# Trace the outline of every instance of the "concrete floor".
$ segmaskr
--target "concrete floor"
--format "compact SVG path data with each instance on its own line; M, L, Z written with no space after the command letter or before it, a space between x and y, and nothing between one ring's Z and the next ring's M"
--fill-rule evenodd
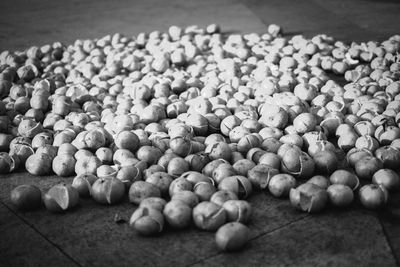
M9 193L15 186L25 183L37 184L44 190L61 181L69 181L73 178L61 178L53 176L39 178L25 173L18 173L0 178L0 266L208 266L288 266L399 266L400 252L400 194L393 195L388 209L378 212L366 211L357 203L347 210L327 210L317 215L309 215L295 211L286 200L276 199L265 193L257 193L249 199L255 209L250 225L252 239L248 246L239 253L221 253L216 250L214 235L193 228L177 232L168 230L158 237L145 238L137 235L125 224L115 224L114 219L116 212L128 219L135 207L125 200L123 204L107 207L97 204L90 200L83 200L78 208L65 214L52 214L43 209L35 212L18 212L10 204ZM177 0L173 1L151 0L121 0L117 1L95 0L44 0L40 1L24 0L1 0L0 5L0 50L16 50L57 41L68 43L78 38L93 38L119 32L130 35L157 30L165 30L172 24L183 26L194 24L205 26L210 23L219 23L225 32L266 32L266 25L273 23L281 24L287 34L304 34L309 37L318 33L326 33L345 41L383 40L394 34L400 34L398 19L400 12L400 2L393 0L374 1L370 0L271 0L267 1L255 0L242 1L236 0Z

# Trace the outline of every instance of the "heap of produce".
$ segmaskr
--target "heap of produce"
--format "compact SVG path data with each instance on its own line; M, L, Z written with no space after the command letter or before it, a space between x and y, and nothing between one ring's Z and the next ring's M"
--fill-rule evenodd
M126 195L133 206L129 224L141 235L156 235L166 227L178 230L193 225L202 230L216 232L216 245L222 250L230 251L242 248L249 239L249 229L246 225L251 218L251 203L247 199L254 193L263 192L290 202L294 209L315 214L329 208L344 208L358 200L366 209L382 209L399 187L400 149L400 36L396 35L383 42L373 41L347 44L322 34L309 38L299 35L285 38L279 25L270 25L264 34L225 34L213 23L204 29L194 26L183 28L171 26L167 32L154 31L131 37L115 34L92 40L77 40L74 44L64 45L58 42L48 45L31 47L23 51L3 51L0 56L0 171L2 175L24 169L36 176L54 175L71 177L70 183L55 185L46 192L34 185L20 185L11 192L11 201L18 209L29 210L44 207L52 212L66 212L74 208L81 198L90 198L103 205L119 204Z

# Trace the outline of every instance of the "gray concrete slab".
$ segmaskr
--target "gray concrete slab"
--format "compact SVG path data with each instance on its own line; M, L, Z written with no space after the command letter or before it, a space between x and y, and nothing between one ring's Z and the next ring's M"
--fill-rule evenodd
M244 251L238 253L220 254L192 266L316 266L396 266L396 262L386 241L381 231L378 219L368 212L356 210L345 212L331 211L296 222L287 227L261 236L252 241Z
M64 254L60 249L56 247L42 235L8 209L4 204L0 203L0 266L14 267L33 266L78 266L69 256Z
M250 32L265 32L265 25L249 10L239 1L233 0L206 0L202 1L190 0L175 0L171 1L149 0L118 0L114 1L100 0L96 1L86 0L55 1L51 0L36 1L24 0L2 0L0 4L0 51L7 49L23 49L33 45L41 45L57 41L70 43L77 39L99 38L108 34L121 33L129 36L136 35L141 32L150 32L155 30L166 31L170 25L187 26L195 24L204 27L211 23L219 23L225 31Z

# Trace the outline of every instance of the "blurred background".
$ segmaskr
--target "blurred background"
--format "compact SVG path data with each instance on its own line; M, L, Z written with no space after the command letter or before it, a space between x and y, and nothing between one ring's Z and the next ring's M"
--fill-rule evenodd
M1 0L0 5L0 50L13 50L24 49L32 45L41 45L59 41L65 43L70 43L77 39L95 38L119 32L128 35L136 35L141 32L150 32L155 30L166 31L170 25L186 26L196 24L204 27L212 23L220 23L224 32L232 32L249 33L253 32L262 33L266 31L266 25L273 23L280 24L288 35L303 34L309 37L319 33L325 33L347 42L352 41L383 40L395 34L400 34L399 16L400 12L400 1L396 0L218 0L111 0Z

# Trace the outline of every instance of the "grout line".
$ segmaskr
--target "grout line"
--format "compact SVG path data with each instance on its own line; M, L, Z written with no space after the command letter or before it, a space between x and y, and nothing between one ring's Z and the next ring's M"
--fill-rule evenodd
M396 253L394 253L395 250L389 237L385 227L380 217L378 215L378 219L380 224L386 240L388 244L390 251L394 259L397 266L400 266L400 262L398 257L397 257Z
M319 1L313 0L309 0L316 6L317 6L327 12L336 17L337 17L337 19L342 21L347 24L354 27L360 32L362 36L365 36L373 34L378 34L373 30L363 27L356 22L349 18L344 14L341 14L337 12L333 9L332 10L328 7L324 5ZM341 40L339 41L344 41L348 43L352 42L352 40L349 36L350 39L346 40ZM339 40L340 39L335 37L335 39Z
M253 17L257 19L261 24L265 26L265 33L267 30L268 24L265 23L262 18L255 13L252 8L250 8L248 3L244 0L236 0L238 1L234 1L238 4L242 6L253 15Z
M215 257L221 254L223 252L219 252L217 253L216 253L212 255L210 255L203 259L201 259L197 261L190 264L186 265L188 267L193 266L197 264L199 264L207 260Z
M27 225L37 233L48 242L65 256L73 262L76 266L83 267L83 265L81 264L76 260L68 254L63 250L62 250L60 246L53 242L43 234L31 224L21 216L13 210L7 205L2 201L0 201L0 203L4 206L12 213L24 223Z
M248 240L251 241L255 240L261 237L272 233L287 227L298 222L310 217L310 215L308 214L303 217L300 218L287 223L271 230L260 234Z
M287 223L271 230L264 232L263 232L252 238L247 241L250 242L257 239L261 237L272 233L287 227L298 222L310 217L309 213L305 216ZM219 252L197 261L185 266L194 266L194 265L202 263L207 260L215 257L223 253L224 252Z

